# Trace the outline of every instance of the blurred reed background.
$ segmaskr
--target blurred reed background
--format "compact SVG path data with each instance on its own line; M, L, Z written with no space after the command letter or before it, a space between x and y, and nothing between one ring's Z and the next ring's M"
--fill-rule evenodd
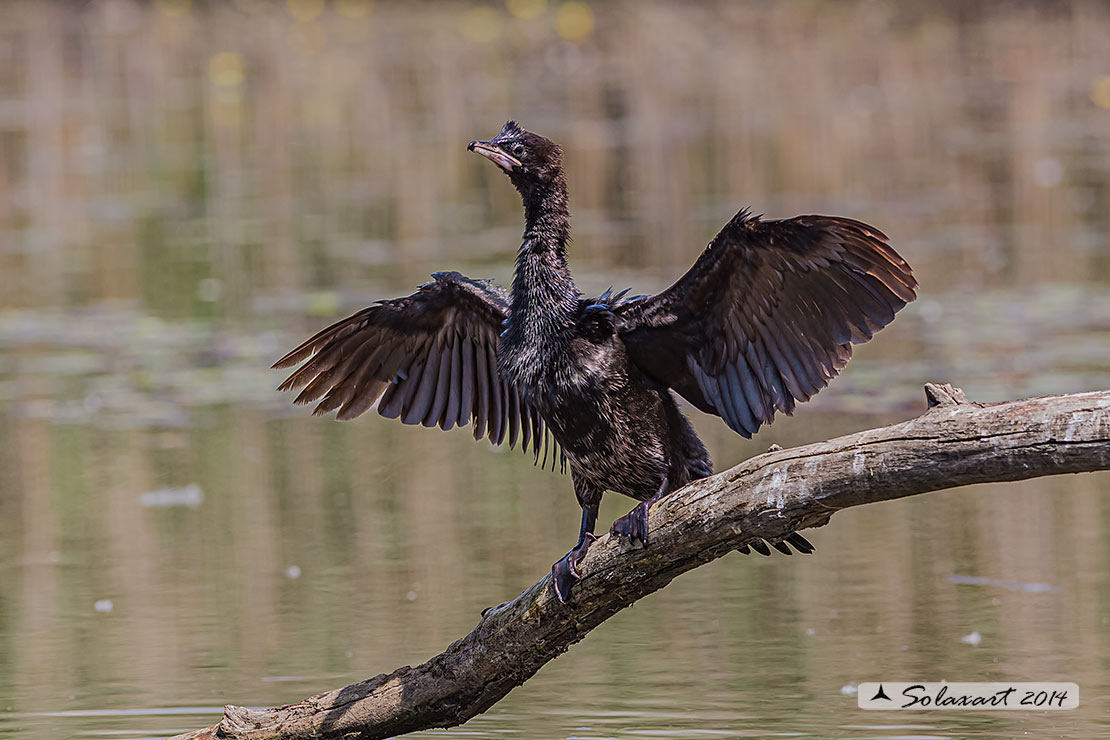
M573 218L572 263L582 289L658 290L679 275L741 205L775 218L817 211L858 217L882 228L917 270L922 298L854 359L843 379L750 443L710 419L696 419L721 469L772 444L800 444L917 414L924 380L955 382L978 401L1110 387L1110 68L1106 3L652 2L385 2L304 0L9 2L0 11L0 733L15 736L155 735L209 723L221 703L274 704L428 657L471 627L483 607L516 595L571 545L578 520L568 477L533 469L524 455L494 454L462 433L439 434L369 417L347 425L314 418L271 390L282 377L265 368L310 331L377 298L405 294L439 268L507 282L523 222L516 194L499 174L464 150L511 118L564 144ZM601 629L468 729L482 736L517 731L532 737L800 733L810 736L897 736L901 724L858 714L840 687L871 678L1079 680L1092 699L1066 718L915 718L916 735L1002 737L1031 730L1080 739L1105 734L1110 653L1110 505L1105 474L941 494L844 513L814 534L815 558L729 559L691 574ZM1017 588L956 585L950 575L1016 580ZM630 504L609 499L601 518L616 518Z

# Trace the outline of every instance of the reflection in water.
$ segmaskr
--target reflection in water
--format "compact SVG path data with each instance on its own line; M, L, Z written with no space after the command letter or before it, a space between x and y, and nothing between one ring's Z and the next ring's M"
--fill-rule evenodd
M488 168L465 158L465 143L512 116L565 143L575 227L574 258L583 290L660 288L686 268L713 232L742 204L779 216L816 211L861 216L885 229L922 278L922 295L815 400L748 443L711 418L694 420L721 468L774 444L804 443L917 414L924 380L955 381L979 401L1110 386L1107 111L1104 6L1055 4L1050 10L980 7L936 14L869 3L782 4L759 9L728 3L513 3L479 8L351 2L194 4L117 2L8 4L0 28L0 731L15 736L159 736L209 723L224 702L269 706L426 658L472 627L484 607L514 596L545 572L578 522L568 478L468 439L368 417L350 425L312 418L271 390L281 377L264 369L293 341L340 313L408 290L435 268L507 278L520 230L519 203ZM1107 734L1106 665L1110 657L1110 511L1102 475L1049 479L924 496L845 512L811 535L819 553L809 558L728 558L693 572L609 622L486 714L451 734L516 732L532 738L661 737L1095 737ZM864 715L843 688L872 679L1077 680L1083 706L1071 714ZM603 522L625 513L627 501L605 500Z

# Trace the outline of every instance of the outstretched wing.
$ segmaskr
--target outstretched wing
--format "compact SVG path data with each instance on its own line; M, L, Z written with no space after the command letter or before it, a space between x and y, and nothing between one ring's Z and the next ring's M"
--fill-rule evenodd
M851 344L864 342L894 319L895 313L915 298L916 283L909 265L889 245L886 236L869 225L851 219L813 215L766 222L742 210L719 233L688 272L664 292L618 311L618 328L634 362L647 374L672 388L701 410L721 416L732 429L748 438L777 412L791 413L796 403L808 400L839 373L851 356Z
M354 419L376 404L380 415L407 423L449 429L474 421L474 439L486 437L496 445L507 440L511 448L520 439L523 450L531 445L536 456L546 437L540 414L521 398L518 388L501 378L495 357L498 337L509 310L505 292L487 281L472 280L452 271L433 275L434 280L407 297L382 301L324 329L284 356L272 367L285 368L304 363L279 386L279 391L303 388L294 403L305 404L319 400L314 415L337 411L337 420Z

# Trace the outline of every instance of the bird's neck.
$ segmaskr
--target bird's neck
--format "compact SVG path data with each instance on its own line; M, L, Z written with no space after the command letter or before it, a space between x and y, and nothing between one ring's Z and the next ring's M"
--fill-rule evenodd
M542 335L551 337L570 327L578 301L578 294L567 261L566 249L570 230L565 181L560 176L550 185L522 191L526 218L526 228L517 258L511 298L511 311L507 334L517 339Z

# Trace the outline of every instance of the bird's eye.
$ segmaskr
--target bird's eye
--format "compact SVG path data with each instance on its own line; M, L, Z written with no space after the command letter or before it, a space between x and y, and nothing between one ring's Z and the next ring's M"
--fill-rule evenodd
M525 149L524 145L520 143L515 143L511 148L512 154L518 158L522 157L524 155Z

